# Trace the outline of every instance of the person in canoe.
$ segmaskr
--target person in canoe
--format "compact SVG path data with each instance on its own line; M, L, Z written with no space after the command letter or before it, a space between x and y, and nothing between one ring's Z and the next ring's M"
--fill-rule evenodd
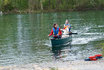
M71 33L71 25L67 19L66 20L64 26L64 30L67 30L68 33Z
M62 33L58 25L58 24L55 23L53 26L53 27L50 34L48 36L54 35L53 36L53 38L61 38L62 34Z

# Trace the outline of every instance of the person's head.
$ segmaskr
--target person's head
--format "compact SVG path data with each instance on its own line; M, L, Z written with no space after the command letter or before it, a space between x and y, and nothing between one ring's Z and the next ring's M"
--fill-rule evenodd
M68 24L69 22L66 18L65 24Z
M52 27L57 28L58 26L58 24L56 23L52 25L54 26Z

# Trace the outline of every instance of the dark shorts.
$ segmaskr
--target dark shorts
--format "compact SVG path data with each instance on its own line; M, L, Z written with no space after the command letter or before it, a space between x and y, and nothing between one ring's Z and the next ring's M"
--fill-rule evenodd
M71 32L71 28L69 28L69 32Z

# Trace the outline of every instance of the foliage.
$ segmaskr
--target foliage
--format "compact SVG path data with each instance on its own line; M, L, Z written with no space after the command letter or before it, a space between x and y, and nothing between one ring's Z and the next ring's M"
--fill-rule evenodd
M71 10L69 9L73 10L77 10L90 9L99 9L104 7L104 0L45 0L45 2L43 4L44 9L48 10L47 9L61 10Z
M28 0L1 0L0 3L1 1L0 6L2 7L0 7L2 11L9 11L17 9L18 10L27 9L28 7Z
M85 10L100 9L104 9L104 0L0 0L0 9L5 10L3 11L8 11L9 9L9 11L17 9L18 10L23 10L27 9L34 10L53 10L57 11L66 10Z
M3 5L2 9L3 7L3 11L10 11L14 8L13 7L10 1L6 0L4 0Z

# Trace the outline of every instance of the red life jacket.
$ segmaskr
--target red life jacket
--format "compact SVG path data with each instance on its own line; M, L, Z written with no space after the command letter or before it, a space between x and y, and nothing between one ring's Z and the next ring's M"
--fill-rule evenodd
M97 61L96 56L91 56L88 58L92 61L96 61L96 59Z

